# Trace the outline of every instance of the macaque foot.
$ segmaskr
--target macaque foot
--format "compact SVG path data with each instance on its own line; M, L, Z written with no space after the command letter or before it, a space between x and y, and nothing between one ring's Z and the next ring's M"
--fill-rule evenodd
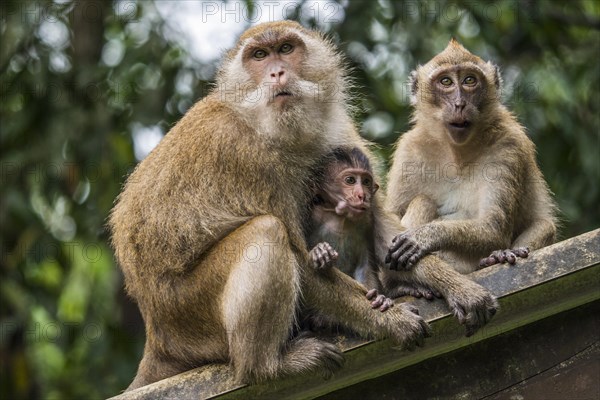
M413 305L409 303L399 303L392 309L388 311L385 315L393 315L396 320L392 326L391 339L400 346L401 349L412 350L417 346L422 346L425 338L431 336L431 330L427 322L420 316L417 308Z
M335 263L338 258L338 254L329 243L325 242L321 242L316 245L310 252L310 258L314 268L318 270L319 269L327 269L333 267Z
M290 374L301 373L311 370L320 371L326 379L331 377L335 371L342 367L344 363L344 358L343 354L337 345L310 336L310 334L304 333L289 343L288 351L284 356L282 368L285 373Z
M416 298L424 298L428 300L432 300L435 298L441 298L443 297L441 293L435 290L416 284L403 283L397 285L387 293L390 298L395 298L405 296L412 296Z
M467 337L471 336L480 328L489 322L496 313L499 306L497 301L494 296L481 286L469 280L468 284L455 293L448 294L446 297L448 305L458 319L459 323L465 325Z
M392 270L409 270L413 268L416 263L428 253L419 243L419 242L415 237L414 230L408 230L394 238L385 259L385 263L389 263Z
M394 306L393 300L389 298L382 294L378 293L377 289L372 289L367 292L366 296L368 300L373 300L371 306L373 309L377 309L382 312L386 311ZM417 313L418 315L418 310Z
M499 250L492 252L490 256L482 259L479 264L479 269L483 268L500 263L504 263L506 262L512 265L516 263L517 258L527 258L529 254L529 247L518 247L520 248L511 249Z

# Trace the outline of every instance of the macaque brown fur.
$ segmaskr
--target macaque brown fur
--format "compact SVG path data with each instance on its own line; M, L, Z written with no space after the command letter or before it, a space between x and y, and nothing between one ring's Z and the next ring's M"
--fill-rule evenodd
M384 312L395 304L385 294L395 297L410 295L431 299L435 296L434 292L426 288L408 284L402 285L396 281L394 287L385 287L381 284L388 281L380 278L380 274L387 274L388 270L384 268L384 258L375 252L374 215L382 216L382 210L374 195L380 187L373 177L373 171L367 156L357 148L350 149L338 148L326 156L316 174L316 184L307 236L311 250L309 255L315 269L327 269L335 266L362 284L369 290L366 297L372 300L372 307Z
M507 260L514 263L516 257L526 257L529 249L534 250L552 243L556 235L556 208L547 185L536 163L535 147L513 115L499 102L501 78L497 67L470 53L453 39L446 49L425 65L418 67L411 77L412 99L414 107L413 128L399 139L388 178L388 193L386 208L402 218L402 222L409 230L391 246L398 266L411 268L423 255L435 252L463 274L477 269L480 263L484 266ZM492 253L495 249L512 249Z
M146 326L146 344L136 377L128 389L133 389L212 362L230 362L239 381L252 382L315 370L327 373L339 367L343 358L338 346L315 337L291 336L300 303L334 318L337 322L366 337L385 338L409 348L421 342L429 328L410 305L398 304L384 313L371 309L365 287L336 269L320 275L310 264L303 226L308 216L311 173L326 154L338 147L364 147L348 113L347 79L340 54L322 35L289 21L261 24L247 30L224 59L213 91L191 108L129 177L108 220L116 256L124 274L126 289L139 305ZM495 310L495 300L485 289L447 267L436 257L426 257L409 275L440 289L469 334L488 321ZM386 220L374 218L377 251L386 252L398 229L386 226Z

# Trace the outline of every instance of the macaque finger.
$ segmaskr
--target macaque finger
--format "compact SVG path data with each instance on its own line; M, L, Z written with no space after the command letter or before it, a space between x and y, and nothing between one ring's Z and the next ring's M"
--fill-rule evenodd
M454 309L454 313L460 324L464 325L466 322L466 315L465 311L460 305L456 305Z
M417 252L418 253L413 255L408 259L406 268L408 269L412 269L419 261L422 257L422 251L420 250Z
M380 307L384 304L386 298L385 296L380 294L376 298L371 304L372 309L376 309Z
M319 260L317 249L313 249L310 254L313 267L317 269L320 268L320 258Z
M481 268L487 267L493 265L497 263L496 259L494 257L490 256L490 257L483 258L480 262L480 264L479 264Z
M516 258L517 258L515 254L510 251L508 251L506 255L506 259L509 264L514 265L516 262Z
M419 251L420 250L418 246L414 245L410 246L407 246L407 248L404 252L404 254L400 257L399 261L403 267L403 268L407 270L411 269L412 265L409 260L414 257L418 255ZM415 262L416 264L416 259Z
M392 299L386 298L382 305L379 309L381 312L385 312L386 311L394 306L394 303Z
M319 247L315 249L315 255L319 268L322 268L323 266L323 253L321 248Z
M330 255L328 251L324 250L322 256L324 264L324 265L328 265L331 261L331 259Z
M390 255L390 269L394 270L398 270L399 265L400 265L398 260L401 254L400 250L398 250Z
M390 253L395 251L409 238L405 235L403 234L397 236L392 240L392 244L389 249L389 251Z
M505 263L507 259L506 253L503 251L499 251L497 257L499 263Z
M525 247L521 247L512 250L514 254L518 257L523 258L527 258L529 254L529 248Z
M366 297L368 300L372 300L374 298L378 295L378 293L377 289L371 289L366 293Z

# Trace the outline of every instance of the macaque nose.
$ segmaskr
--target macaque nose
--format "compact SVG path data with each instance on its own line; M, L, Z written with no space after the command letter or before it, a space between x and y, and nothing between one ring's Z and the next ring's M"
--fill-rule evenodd
M458 111L463 111L466 105L466 101L464 99L460 98L456 100L455 105L455 109Z
M270 76L273 80L273 82L279 85L285 85L287 82L287 75L283 67L282 66L279 66L272 68L270 72Z
M355 190L355 194L356 196L361 202L364 201L365 197L365 193L363 189L362 188L358 188Z

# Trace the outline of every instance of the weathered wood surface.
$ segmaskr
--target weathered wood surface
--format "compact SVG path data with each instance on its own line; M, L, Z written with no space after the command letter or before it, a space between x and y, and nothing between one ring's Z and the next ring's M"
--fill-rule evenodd
M329 380L325 380L318 375L297 376L252 386L239 385L234 382L230 368L226 365L211 365L196 369L121 395L114 398L120 400L143 399L198 399L216 397L223 399L274 398L281 399L292 398L297 399L312 398L335 392L367 380L377 378L459 349L468 347L550 316L600 299L600 228L534 252L525 260L519 260L515 266L498 265L473 273L472 278L492 291L500 300L501 309L491 323L469 338L464 337L464 328L458 324L442 301L413 300L433 329L434 335L426 341L425 346L412 352L394 350L388 341L361 341L354 339L339 338L341 346L345 349L346 362L344 367ZM428 384L425 377L421 385Z
M366 380L320 397L319 400L345 400L358 398L362 400L401 399L405 400L436 399L451 399L472 400L476 399L497 400L583 400L600 399L599 365L600 347L600 300L551 316L497 336L421 362L374 379Z

